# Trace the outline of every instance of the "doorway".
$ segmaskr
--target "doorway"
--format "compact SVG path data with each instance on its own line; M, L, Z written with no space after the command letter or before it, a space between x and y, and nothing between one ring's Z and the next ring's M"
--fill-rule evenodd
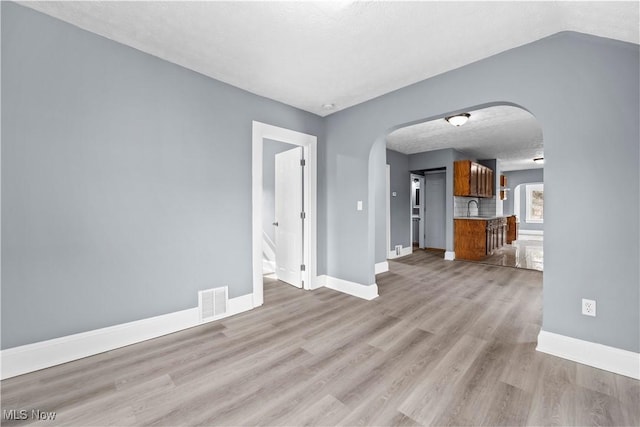
M445 237L446 221L446 172L443 170L426 171L424 177L424 189L423 193L424 203L424 247L428 249L444 251L446 247Z
M422 174L412 173L410 177L411 179L411 222L412 226L411 230L412 242L412 249L423 248L425 247L424 210L424 177Z
M263 274L263 237L264 231L263 220L263 158L264 140L271 140L291 144L300 148L303 160L298 159L298 164L303 166L305 179L299 184L302 188L301 232L303 237L300 245L302 262L299 266L301 289L314 289L316 285L317 258L316 253L317 229L317 217L316 213L317 197L317 137L299 132L259 122L253 120L252 129L252 251L253 307L261 306L264 301Z

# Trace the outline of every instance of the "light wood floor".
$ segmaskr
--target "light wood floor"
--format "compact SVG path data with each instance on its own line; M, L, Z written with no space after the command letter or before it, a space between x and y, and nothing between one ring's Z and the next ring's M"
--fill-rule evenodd
M444 261L438 255L420 251L390 264L391 271L377 276L380 298L369 302L323 288L309 293L272 280L265 284L265 305L253 311L185 331L2 382L2 409L38 409L58 412L54 422L46 421L42 425L305 425L640 425L640 383L634 380L534 351L541 320L542 272ZM6 421L2 425L24 425L30 423Z

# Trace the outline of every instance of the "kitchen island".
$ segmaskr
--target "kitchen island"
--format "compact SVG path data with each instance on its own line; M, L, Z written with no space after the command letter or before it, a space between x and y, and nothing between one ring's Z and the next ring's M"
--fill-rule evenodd
M480 260L490 255L495 251L505 245L507 239L508 225L507 217L503 216L486 217L473 216L469 217L454 217L454 245L455 255L457 259Z

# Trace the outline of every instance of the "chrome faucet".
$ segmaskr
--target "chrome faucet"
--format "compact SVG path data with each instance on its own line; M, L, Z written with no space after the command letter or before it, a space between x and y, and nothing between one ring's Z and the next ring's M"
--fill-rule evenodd
M468 202L467 218L468 217L470 217L470 208L471 202L475 202L477 210L478 208L479 210L479 206L477 200L473 199Z

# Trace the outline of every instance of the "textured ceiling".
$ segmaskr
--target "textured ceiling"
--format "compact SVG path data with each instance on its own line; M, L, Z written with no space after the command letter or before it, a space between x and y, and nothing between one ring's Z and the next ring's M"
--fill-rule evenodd
M539 168L543 166L533 162L533 158L544 157L542 130L535 117L525 110L510 106L496 106L470 112L471 116L466 124L457 128L443 119L439 119L398 129L387 136L387 147L393 150L409 154L448 148L453 148L477 159L499 159L503 171Z
M246 90L323 116L430 77L561 31L571 30L635 43L639 42L639 2L365 2L331 1L327 2L20 2L25 6L38 10L85 29ZM325 103L335 104L335 109L329 111L322 108Z

